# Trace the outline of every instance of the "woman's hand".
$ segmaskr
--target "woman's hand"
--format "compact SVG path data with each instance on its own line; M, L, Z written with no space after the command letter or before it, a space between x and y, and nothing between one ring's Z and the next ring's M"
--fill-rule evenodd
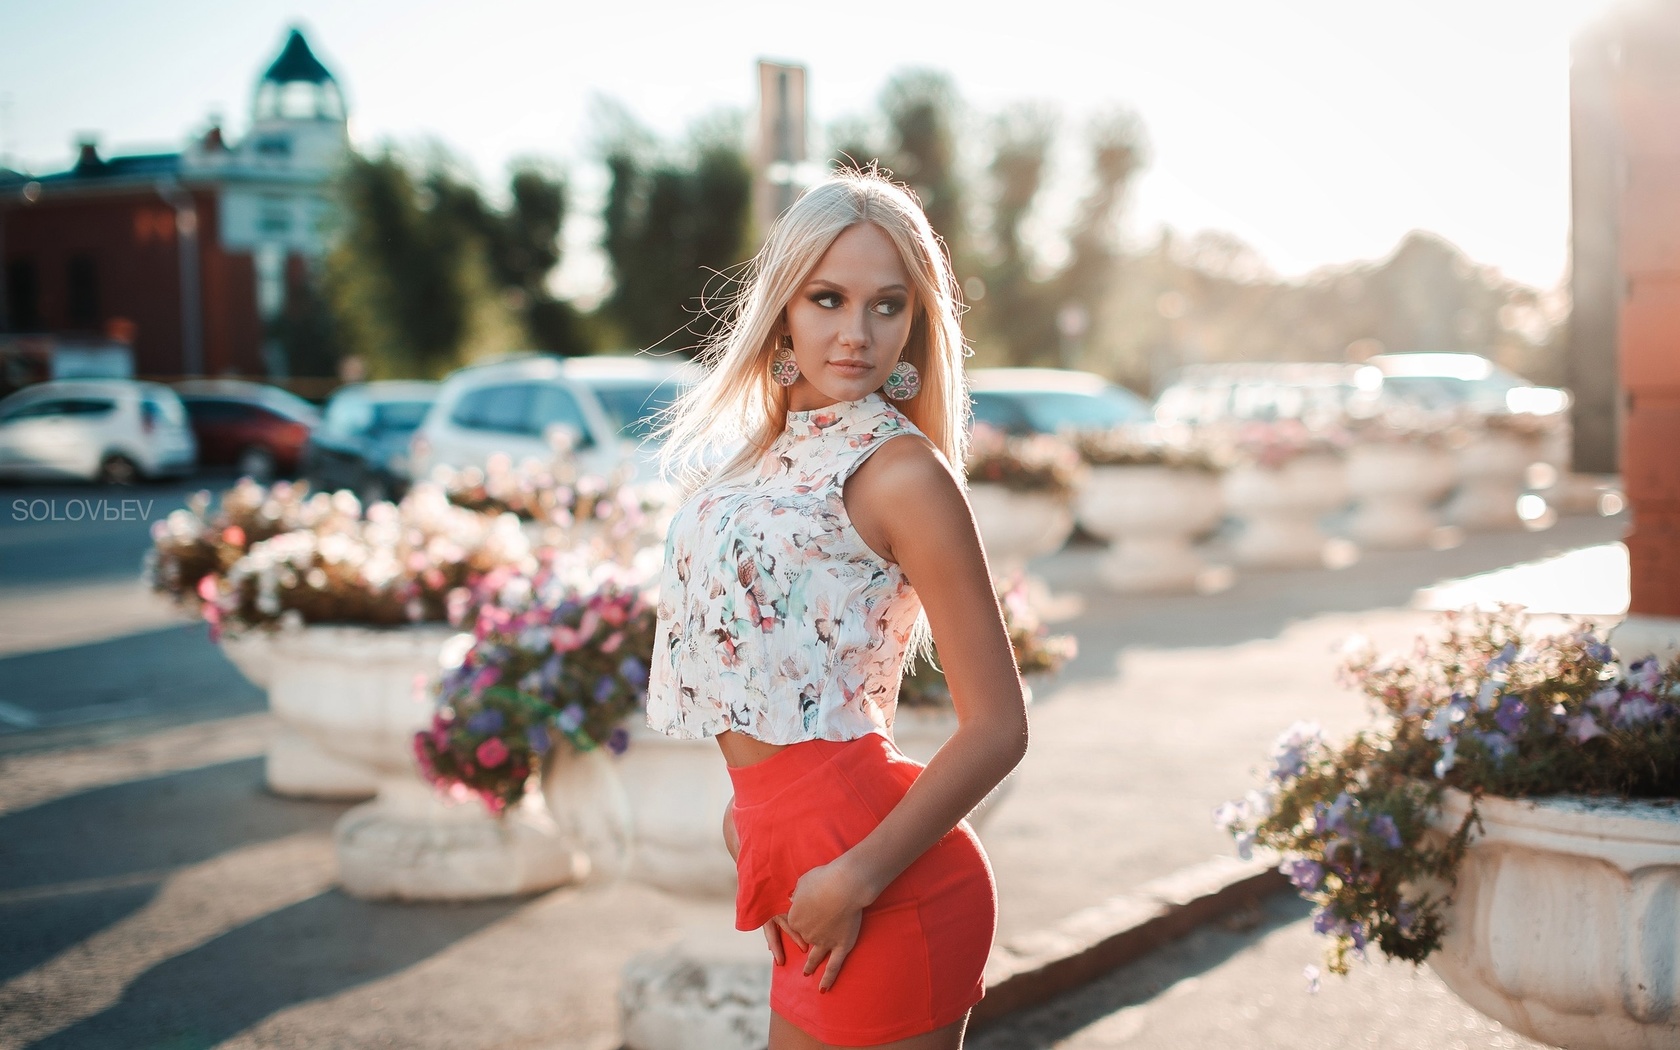
M789 934L808 945L804 973L808 976L827 960L818 991L826 991L833 985L860 932L863 909L872 899L866 888L840 860L810 870L796 882L785 926Z

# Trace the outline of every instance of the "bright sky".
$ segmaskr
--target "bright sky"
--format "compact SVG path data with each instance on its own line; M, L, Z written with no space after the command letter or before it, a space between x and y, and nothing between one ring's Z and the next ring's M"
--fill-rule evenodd
M1151 157L1129 207L1131 235L1145 238L1160 226L1227 229L1251 243L1278 272L1294 276L1325 264L1384 257L1410 228L1432 229L1513 278L1550 288L1566 273L1568 225L1568 42L1611 0L1173 0L898 1L883 5L730 0L696 3L391 0L147 0L61 0L0 4L0 162L40 173L68 165L77 133L96 133L103 153L175 147L214 110L234 137L244 131L253 84L296 21L346 90L357 144L437 138L465 156L487 182L499 181L509 158L533 153L561 160L589 206L604 178L589 152L592 98L615 97L656 130L674 137L694 118L721 107L751 109L759 57L805 63L815 124L869 112L891 73L916 65L948 71L978 118L1018 100L1054 103L1073 132L1095 111L1129 105L1144 119ZM583 293L600 280L592 221L572 228L565 283ZM1078 193L1080 173L1071 140L1043 222L1052 229ZM964 148L984 156L977 131Z

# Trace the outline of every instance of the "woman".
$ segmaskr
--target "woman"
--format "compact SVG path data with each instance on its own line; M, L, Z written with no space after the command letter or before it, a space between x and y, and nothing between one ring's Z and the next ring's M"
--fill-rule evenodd
M778 220L748 272L729 325L709 344L710 375L676 404L665 428L667 467L690 491L668 534L648 706L648 725L673 736L716 738L736 789L722 826L738 873L737 927L763 930L773 959L771 1049L870 1045L925 1050L960 1047L996 924L995 890L988 861L964 816L1023 758L1028 739L1023 690L960 475L967 413L956 285L944 251L912 195L873 172L844 172L812 188ZM927 651L931 628L950 687L959 727L925 767L898 753L890 735L906 653Z

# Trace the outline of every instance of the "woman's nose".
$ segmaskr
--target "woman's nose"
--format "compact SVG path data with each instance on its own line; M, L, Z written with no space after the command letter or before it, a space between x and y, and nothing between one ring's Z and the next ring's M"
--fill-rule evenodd
M860 310L855 312L848 312L840 328L839 339L842 344L848 347L865 347L869 341L869 330L868 319L864 311Z

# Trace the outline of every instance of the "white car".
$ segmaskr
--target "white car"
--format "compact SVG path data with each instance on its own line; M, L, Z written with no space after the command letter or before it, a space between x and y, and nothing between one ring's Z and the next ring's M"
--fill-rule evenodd
M438 396L409 444L409 477L423 480L439 465L452 468L483 467L493 453L506 453L515 464L527 458L552 459L556 429L564 431L581 472L606 475L623 465L630 466L632 479L651 478L656 450L646 441L656 414L699 374L691 363L647 357L608 356L575 358L529 355L460 369L443 379Z
M197 446L179 396L164 384L123 379L68 379L31 385L0 401L0 476L21 479L77 478L127 484L141 479L189 474L196 466Z

